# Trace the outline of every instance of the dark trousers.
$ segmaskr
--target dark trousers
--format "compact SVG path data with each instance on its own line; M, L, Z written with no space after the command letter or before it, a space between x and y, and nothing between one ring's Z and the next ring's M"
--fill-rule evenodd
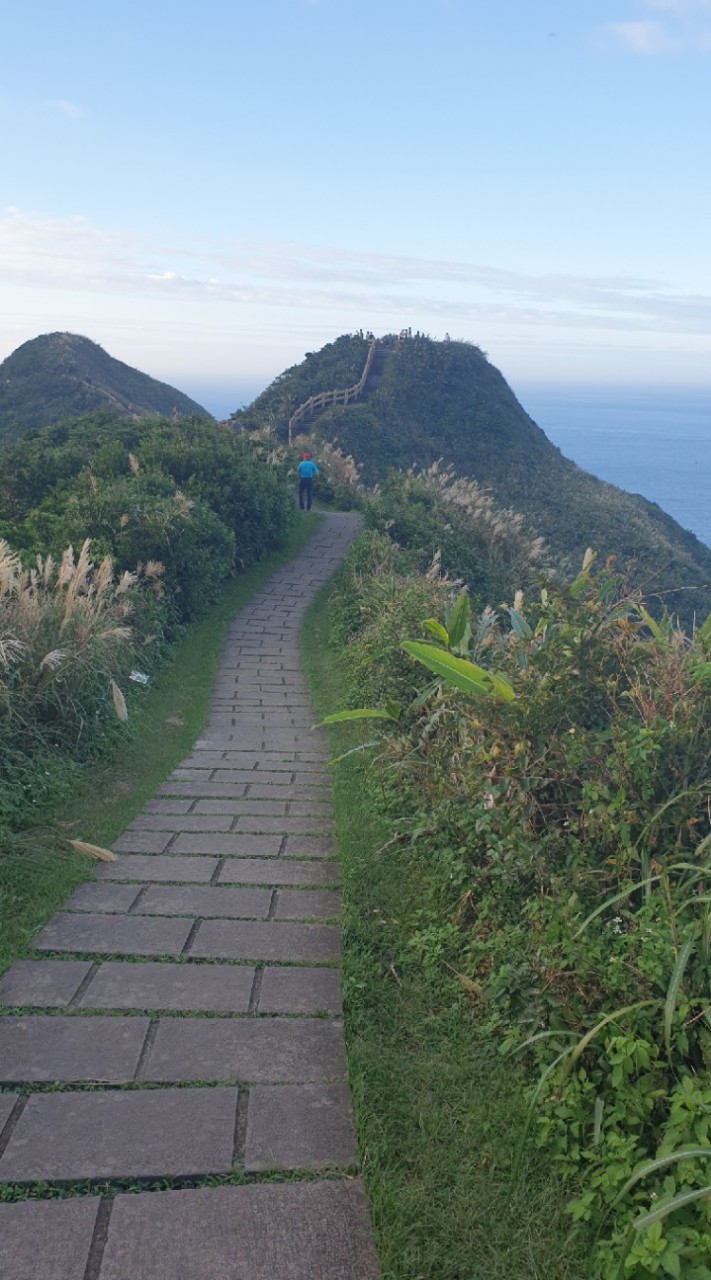
M306 497L306 509L310 510L312 506L313 486L313 477L301 477L299 484L299 507L304 510L304 497Z

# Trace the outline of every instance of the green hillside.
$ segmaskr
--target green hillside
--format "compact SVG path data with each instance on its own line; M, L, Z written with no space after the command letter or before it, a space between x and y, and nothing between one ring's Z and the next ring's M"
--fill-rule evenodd
M40 428L62 420L108 410L133 419L153 415L186 415L212 419L207 411L182 393L111 357L97 344L79 335L58 332L40 336L23 344L0 365L0 445L13 441L29 430Z
M595 478L564 457L523 409L502 375L475 345L456 341L437 342L417 334L399 341L387 358L379 384L361 404L330 409L315 421L311 431L354 457L367 483L380 482L391 468L427 467L439 459L489 489L498 503L524 514L532 531L545 537L555 561L576 572L586 548L591 545L602 559L612 555L649 599L659 598L689 621L696 615L702 617L711 609L711 550L651 502ZM270 422L282 434L290 412L308 395L356 380L368 345L361 337L344 336L282 375L235 422L247 425ZM342 370L346 380L336 380Z
M298 406L310 397L325 391L352 386L359 380L367 357L369 342L362 335L344 335L315 352L308 352L301 363L285 370L247 408L237 411L232 418L234 425L250 429L269 426L277 436L286 441L289 418Z

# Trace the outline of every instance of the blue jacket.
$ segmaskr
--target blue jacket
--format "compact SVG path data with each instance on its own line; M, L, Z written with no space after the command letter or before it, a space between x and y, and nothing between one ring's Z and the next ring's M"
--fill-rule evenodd
M313 479L313 477L319 474L317 466L310 460L302 460L298 465L298 473L301 479Z

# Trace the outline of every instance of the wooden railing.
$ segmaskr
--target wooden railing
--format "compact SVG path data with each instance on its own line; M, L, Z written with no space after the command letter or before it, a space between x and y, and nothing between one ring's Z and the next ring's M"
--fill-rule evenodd
M370 342L365 364L358 382L349 388L322 392L310 398L299 406L289 420L288 425L288 444L292 444L294 430L303 420L314 412L321 412L332 405L347 405L360 399L366 385L378 345L378 340L373 338Z

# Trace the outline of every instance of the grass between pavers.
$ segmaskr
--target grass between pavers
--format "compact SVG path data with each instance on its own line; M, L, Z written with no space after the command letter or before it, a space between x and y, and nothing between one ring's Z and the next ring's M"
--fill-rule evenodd
M320 1169L298 1169L278 1170L248 1173L238 1167L226 1174L188 1176L100 1179L79 1179L50 1182L20 1183L7 1183L0 1185L0 1203L13 1203L29 1200L56 1200L98 1195L107 1200L126 1194L242 1186L335 1181L347 1181L357 1174L355 1168L326 1166Z
M522 1077L480 1030L455 975L425 970L407 946L409 931L420 927L435 892L424 863L416 876L397 842L383 848L392 833L378 809L378 771L362 754L353 754L334 767L334 800L342 868L343 986L348 1062L363 1169L384 1280L581 1280L586 1264L569 1240L570 1220L564 1213L565 1194L544 1157L531 1151L516 1182L511 1175L526 1120ZM328 648L328 586L321 591L308 612L302 634L302 656L315 706L320 717L344 707L348 679L341 655ZM343 726L329 730L334 758L352 746L359 730Z
M24 1082L4 1083L0 1092L25 1097L43 1094L75 1094L121 1092L145 1092L166 1090L190 1090L210 1088L238 1088L244 1091L254 1087L283 1088L299 1085L341 1085L344 1077L324 1077L316 1081L289 1079L267 1082L263 1080L237 1076L216 1077L210 1077L187 1080L136 1080L106 1083L87 1081Z
M262 965L270 965L287 968L322 968L338 970L339 966L337 960L303 960L285 959L265 961L263 957L246 957L194 956L187 954L165 954L84 951L80 950L66 951L42 951L31 951L28 958L35 960L69 960L90 961L96 963L119 962L126 963L140 963L183 964L192 966L207 965L255 966Z
M321 523L321 517L299 517L284 548L261 561L229 585L219 602L183 635L151 687L145 690L145 701L136 714L134 731L105 763L91 769L69 804L48 815L35 827L9 839L0 849L0 974L18 957L25 954L31 938L78 884L92 874L92 864L66 844L68 837L106 846L112 843L141 809L163 779L189 751L202 727L228 621L278 569L300 551Z

